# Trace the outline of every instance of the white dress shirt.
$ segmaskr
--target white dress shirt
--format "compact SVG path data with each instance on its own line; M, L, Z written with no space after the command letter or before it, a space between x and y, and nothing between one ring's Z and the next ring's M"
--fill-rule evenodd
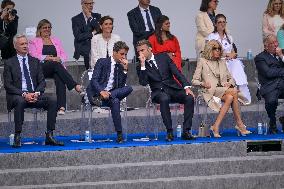
M146 13L145 10L149 10L148 11L150 17L151 23L153 27L154 30L155 28L155 24L152 17L149 7L146 9L143 8L139 6L141 12L145 25L146 31L150 31L147 23Z
M116 62L115 61L111 55L111 70L108 82L106 88L103 90L108 91L109 91L113 88L114 78L114 71Z

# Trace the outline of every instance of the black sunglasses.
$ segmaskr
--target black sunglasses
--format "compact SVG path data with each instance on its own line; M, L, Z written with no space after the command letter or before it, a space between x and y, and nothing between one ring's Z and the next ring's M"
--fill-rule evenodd
M220 47L213 47L212 50L220 51L221 53L222 48Z

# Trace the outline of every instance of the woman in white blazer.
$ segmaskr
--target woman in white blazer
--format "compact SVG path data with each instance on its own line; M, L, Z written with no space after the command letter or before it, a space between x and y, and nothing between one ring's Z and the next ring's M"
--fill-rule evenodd
M203 51L205 44L205 40L209 34L213 32L214 30L214 24L213 24L215 20L215 11L217 7L218 3L218 0L202 0L200 8L200 12L197 15L195 19L196 26L197 28L197 32L195 42L195 46L197 57L197 58L200 57L200 53Z
M120 41L120 37L117 35L112 33L113 29L113 18L109 16L105 16L100 19L100 30L101 30L98 35L93 36L91 43L91 56L90 58L91 64L90 64L93 69L98 59L112 56L114 43L118 41Z

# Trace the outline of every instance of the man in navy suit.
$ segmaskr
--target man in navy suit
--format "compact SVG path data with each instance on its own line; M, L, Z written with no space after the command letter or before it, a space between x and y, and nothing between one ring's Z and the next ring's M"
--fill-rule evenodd
M130 27L133 33L133 44L135 49L137 48L135 47L137 42L143 39L148 39L149 36L153 33L155 28L155 24L157 20L162 14L159 8L150 5L150 0L137 0L139 1L139 5L135 8L129 11L127 14ZM136 54L136 57L138 57L137 51L135 50Z
M119 41L114 44L113 51L113 55L108 58L102 58L97 61L95 65L91 81L87 88L87 95L92 103L92 97L100 97L105 105L110 106L111 110L112 117L116 132L117 132L117 142L122 144L123 140L122 129L120 111L120 101L129 95L132 91L132 87L129 86L125 86L127 77L128 65L128 61L126 58L127 53L129 49L125 42Z
M92 13L94 2L93 0L81 0L82 10L82 12L72 18L72 27L74 38L74 44L75 50L73 58L74 57L77 61L80 57L80 55L84 57L84 62L86 69L90 69L90 60L89 60L91 45L91 40L93 36L94 35L98 32L100 27L99 25L99 21L101 17L101 15L97 13Z
M276 116L275 116L279 98L284 98L284 57L282 51L278 46L277 38L273 35L268 35L264 40L264 51L259 54L255 58L255 63L258 73L258 77L260 84L260 93L263 97L265 101L265 108L267 112L268 116L270 120L269 127L269 134L275 134L278 132L276 124ZM282 129L284 130L284 117L280 117L279 119L282 125Z
M174 137L173 136L173 132L171 116L170 110L169 103L174 102L184 104L184 116L183 131L182 138L185 140L189 140L194 139L190 132L192 124L192 120L194 111L194 95L190 88L190 84L182 74L178 70L176 66L168 55L167 53L161 53L153 56L151 44L146 40L142 40L138 42L136 47L139 54L140 65L137 67L137 71L139 79L140 84L144 86L149 84L152 92L151 97L153 102L160 104L160 110L164 125L166 126L167 132L167 141L172 141ZM175 80L173 76L179 81L179 83Z
M27 38L23 35L16 35L13 40L17 55L10 58L4 61L4 85L6 92L7 103L7 107L9 111L14 109L15 134L14 139L14 143L13 147L21 147L21 138L20 136L24 119L24 108L44 108L47 112L47 128L45 144L48 145L53 145L60 146L65 145L61 142L56 141L53 137L53 131L55 127L57 112L57 104L56 99L44 95L45 84L45 80L42 71L41 64L39 60L28 55L28 42Z

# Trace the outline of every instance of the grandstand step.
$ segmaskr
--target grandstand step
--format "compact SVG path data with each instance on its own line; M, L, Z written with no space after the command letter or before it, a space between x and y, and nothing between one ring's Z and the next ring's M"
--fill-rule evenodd
M189 189L187 188L196 189L227 189L228 187L231 189L237 189L241 188L250 189L284 188L283 179L284 172L270 172L268 173L257 173L235 174L225 175L203 176L180 177L168 178L146 179L129 180L111 181L92 182L70 183L57 184L37 185L33 185L19 186L23 189L38 188L43 189L47 188L70 189L74 188L95 189L136 189L134 188L145 189L153 188L160 189L171 189L175 188L182 189ZM18 186L8 186L2 188L9 189L17 188Z
M219 177L223 177L225 183L232 175L236 175L249 174L253 177L253 174L267 175L268 176L273 173L283 177L284 175L284 155L280 155L276 156L258 156L236 157L184 160L160 161L156 161L133 163L108 164L98 165L73 166L61 167L36 168L20 169L8 169L0 170L0 186L25 185L50 184L90 182L104 182L135 180L139 182L139 180L168 178L169 180L179 178L201 177L214 180ZM284 183L284 181L279 179L277 184ZM239 177L238 182L242 181L243 177Z
M55 151L24 153L0 154L0 170L11 169L45 168L52 167L80 166L91 165L116 164L127 163L133 163L157 161L166 161L183 160L196 159L215 158L238 157L242 157L247 155L246 148L246 142L241 141L239 142L224 142L210 143L188 144L171 145L151 146L142 146L122 148L104 148L93 150L77 150Z

